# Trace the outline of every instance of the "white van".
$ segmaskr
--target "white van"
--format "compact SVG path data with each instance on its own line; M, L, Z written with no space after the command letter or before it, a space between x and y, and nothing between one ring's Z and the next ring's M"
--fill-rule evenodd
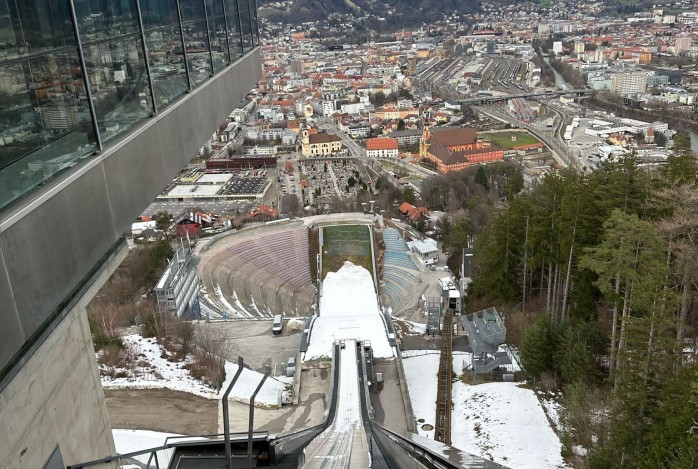
M280 314L274 316L272 327L272 332L275 334L279 334L282 332L283 328L283 316Z

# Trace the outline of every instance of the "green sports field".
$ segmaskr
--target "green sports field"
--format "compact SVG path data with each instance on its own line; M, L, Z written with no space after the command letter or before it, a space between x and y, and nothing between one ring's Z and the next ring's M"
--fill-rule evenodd
M323 250L322 253L322 269L324 278L328 272L336 272L347 261L363 267L373 274L371 254L371 240L369 227L366 225L335 225L331 226L322 227Z
M534 144L540 141L534 136L527 132L497 132L495 133L483 133L479 134L480 137L491 140L492 144L504 150L509 150L518 146ZM512 136L516 136L516 141L512 141Z

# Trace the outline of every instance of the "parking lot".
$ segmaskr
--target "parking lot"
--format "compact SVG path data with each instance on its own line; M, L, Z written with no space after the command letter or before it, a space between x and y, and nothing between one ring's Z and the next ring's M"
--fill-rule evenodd
M231 215L248 213L260 204L256 201L238 201L232 200L228 201L224 200L214 201L200 201L192 200L190 201L156 201L150 204L143 212L141 216L152 216L161 211L165 211L175 215L185 212L190 212L198 210L206 212L212 212L218 215Z
M227 360L237 362L238 356L242 356L246 366L261 373L269 370L272 376L285 376L288 357L295 357L298 353L301 335L300 330L289 330L289 320L285 319L282 334L272 334L272 318L268 320L245 320L221 322L198 323L198 332L209 330L214 339L225 341L224 355ZM286 433L299 430L320 423L326 409L331 375L328 361L297 368L297 372L302 374L299 404L294 406L285 406L279 409L255 408L255 425L256 429L279 433ZM230 401L230 419L231 429L238 432L247 428L250 406ZM222 411L218 412L219 432L223 429Z
M284 328L281 334L272 334L272 319L267 320L248 320L205 322L200 322L197 326L205 331L209 329L214 339L225 341L226 346L221 348L225 359L236 363L239 356L243 357L245 364L254 370L264 373L267 365L274 376L284 374L288 358L297 354L301 336L300 330L294 331L289 330L288 319L284 321Z

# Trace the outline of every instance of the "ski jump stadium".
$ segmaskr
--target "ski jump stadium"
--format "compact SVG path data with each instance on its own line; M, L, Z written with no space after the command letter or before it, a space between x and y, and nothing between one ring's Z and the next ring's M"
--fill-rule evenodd
M230 235L220 235L201 250L199 272L202 283L202 315L226 313L231 320L267 319L278 313L302 318L304 326L298 345L297 360L300 368L307 362L323 359L331 362L329 392L326 397L326 408L321 424L286 434L275 434L254 429L253 422L255 393L250 397L250 428L228 428L228 394L239 376L233 378L222 400L224 433L184 439L170 438L160 447L74 466L78 468L126 467L133 468L243 468L272 466L282 468L387 468L391 469L432 468L505 468L500 465L450 446L450 394L437 397L436 431L434 440L418 435L400 357L400 350L390 312L397 311L413 299L421 281L420 270L397 229L384 227L378 217L362 214L337 214L297 220L286 224L252 228ZM403 420L402 431L387 428L384 419L378 419L371 395L377 387L386 384L393 388L391 418ZM396 371L389 384L373 365L377 359L390 362ZM297 372L294 377L292 400L298 404L303 373ZM445 365L447 383L452 380L450 358ZM450 323L450 311L443 311L444 328Z

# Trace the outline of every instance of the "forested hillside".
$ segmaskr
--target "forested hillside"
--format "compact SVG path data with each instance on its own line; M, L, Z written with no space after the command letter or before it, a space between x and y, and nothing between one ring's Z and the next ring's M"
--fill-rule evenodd
M679 468L698 467L698 365L695 354L698 332L698 191L695 160L691 155L688 138L678 137L674 155L660 172L651 173L638 166L633 155L607 165L604 169L585 176L571 172L549 175L533 188L510 199L475 238L475 271L469 293L469 302L503 307L514 340L520 341L521 357L527 373L539 379L548 388L562 388L564 397L562 415L567 456L579 467L604 468L608 467Z
M429 0L387 0L380 2L373 0L297 0L288 6L280 7L281 3L264 0L260 2L260 15L273 22L282 22L286 24L297 24L314 21L327 21L329 15L336 13L343 14L349 14L356 17L368 17L382 31L390 31L402 28L420 26L443 18L444 13L472 13L478 11L479 6L477 0L441 0L437 2ZM379 21L378 18L384 18L386 21Z

